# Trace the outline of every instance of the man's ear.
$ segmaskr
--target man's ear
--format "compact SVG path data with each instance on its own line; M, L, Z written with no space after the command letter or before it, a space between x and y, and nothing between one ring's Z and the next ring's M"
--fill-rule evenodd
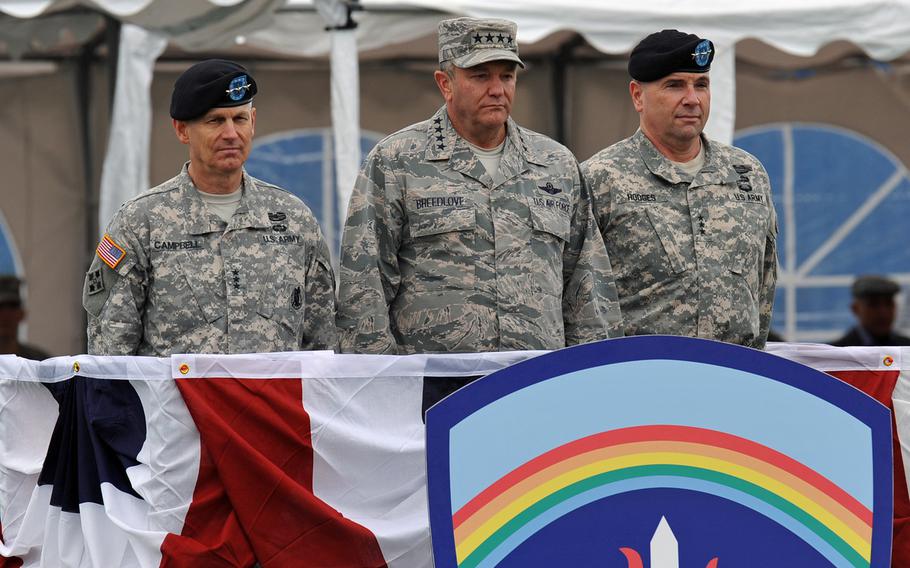
M175 131L176 136L181 143L185 144L189 144L189 136L187 130L187 122L174 119L172 119L172 123Z
M445 72L437 69L434 73L434 78L441 93L445 101L447 102L451 99L452 89L452 78Z
M629 85L629 90L635 110L640 113L642 112L643 108L642 98L643 94L643 87L638 81L632 80Z

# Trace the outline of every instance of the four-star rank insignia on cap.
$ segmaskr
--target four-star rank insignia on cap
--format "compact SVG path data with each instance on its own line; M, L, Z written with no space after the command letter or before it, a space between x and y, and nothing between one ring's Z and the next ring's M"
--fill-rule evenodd
M96 253L99 258L112 269L116 268L125 256L125 250L120 246L107 234L105 234L96 248Z

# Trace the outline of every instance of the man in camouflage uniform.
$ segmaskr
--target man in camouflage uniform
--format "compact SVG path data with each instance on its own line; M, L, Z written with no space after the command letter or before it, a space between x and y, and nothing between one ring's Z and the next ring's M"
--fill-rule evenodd
M709 338L763 349L767 338L775 289L777 260L776 247L777 226L768 176L758 160L744 151L708 139L701 133L709 114L710 94L708 71L714 54L712 42L673 30L665 30L645 38L633 51L629 62L631 99L640 116L640 128L634 135L598 153L581 165L594 199L594 213L611 258L625 324L625 335L666 334Z
M256 112L251 100L258 87L244 67L230 61L208 60L192 66L175 83L170 109L177 138L189 147L190 160L176 177L123 204L108 227L84 282L83 303L88 315L88 348L90 354L167 356L172 353L242 353L334 348L337 340L334 325L334 280L327 247L312 213L300 200L284 190L249 176L242 167L251 148Z
M369 155L354 187L343 237L338 318L341 350L351 352L384 353L457 352L559 348L619 334L620 324L615 288L604 246L591 218L589 198L572 153L554 141L517 125L509 116L519 64L514 22L460 18L439 23L439 60L442 68L434 74L446 104L430 119L406 128L382 140Z

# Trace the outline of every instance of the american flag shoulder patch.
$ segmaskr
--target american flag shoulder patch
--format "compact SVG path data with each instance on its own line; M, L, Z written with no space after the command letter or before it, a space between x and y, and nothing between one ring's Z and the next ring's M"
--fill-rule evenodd
M96 253L99 258L112 269L116 268L125 256L125 250L120 246L106 233L99 243L96 249Z

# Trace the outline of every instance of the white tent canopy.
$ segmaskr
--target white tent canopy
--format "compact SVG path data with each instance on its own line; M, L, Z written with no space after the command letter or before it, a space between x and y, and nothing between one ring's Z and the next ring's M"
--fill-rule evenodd
M600 52L615 54L627 53L642 37L657 30L673 26L714 40L717 52L712 72L712 116L706 132L716 139L731 141L735 123L735 43L752 37L792 54L810 56L832 41L847 40L863 49L872 58L888 60L910 51L910 0L745 0L733 3L722 0L648 0L631 3L626 0L446 0L361 0L354 37L361 51L402 43L434 33L436 22L447 14L511 19L518 23L521 44L534 44L559 31L575 31ZM183 49L212 51L244 44L261 49L307 57L326 56L333 44L323 16L338 12L344 0L81 0L0 0L0 12L25 19L76 6L93 8L158 35ZM148 151L144 147L127 149L121 144L110 144L105 179L120 178L115 195L103 197L99 223L105 223L116 203L144 189L147 166L137 162ZM357 124L337 124L338 120L356 120L356 91L349 82L357 75L353 38L333 56L333 74L344 82L333 85L333 91L354 96L335 100L336 114L336 134L352 137ZM120 55L127 59L118 65L120 81L138 82L147 90L152 65L162 47L136 31L123 35ZM117 108L134 110L148 107L148 100L135 88L117 88L112 131L137 142L148 139L148 112L117 113ZM354 152L340 153L339 180L349 183ZM336 8L323 8L321 16L316 10L315 1ZM129 168L133 173L124 185L122 175ZM339 147L357 147L349 141Z

